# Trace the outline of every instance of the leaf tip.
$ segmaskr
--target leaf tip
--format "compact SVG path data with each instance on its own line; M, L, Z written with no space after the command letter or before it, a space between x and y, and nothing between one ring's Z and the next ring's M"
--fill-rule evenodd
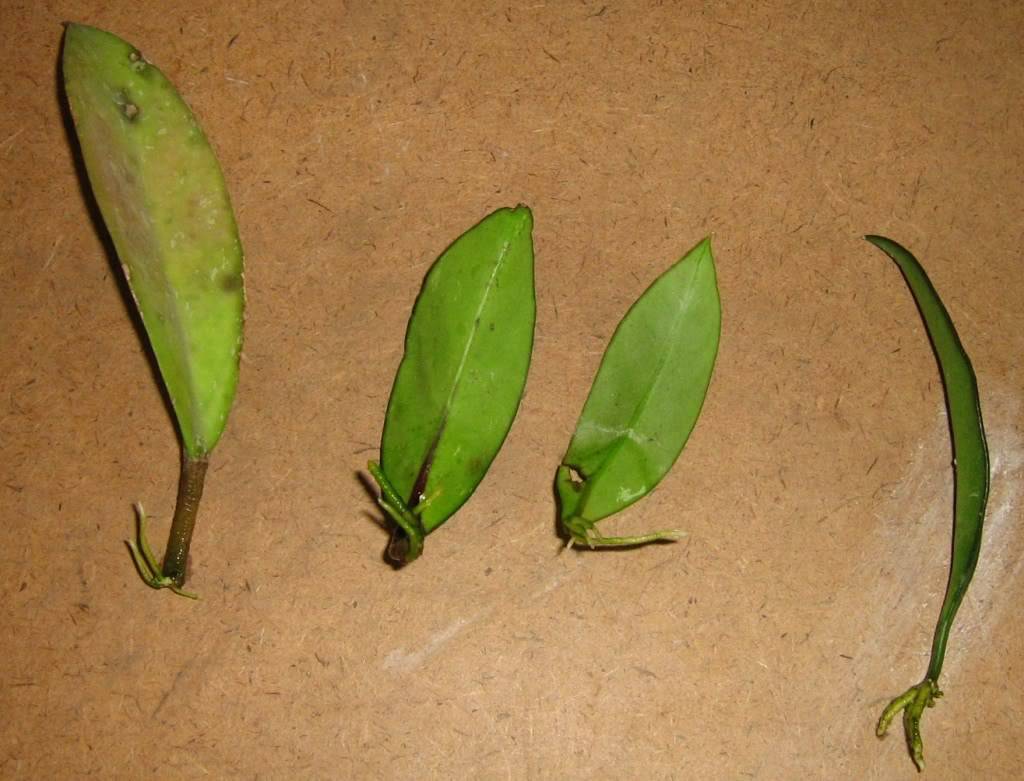
M510 207L505 209L513 221L518 225L524 227L528 230L532 230L533 222L532 210L526 204L520 203L514 207Z

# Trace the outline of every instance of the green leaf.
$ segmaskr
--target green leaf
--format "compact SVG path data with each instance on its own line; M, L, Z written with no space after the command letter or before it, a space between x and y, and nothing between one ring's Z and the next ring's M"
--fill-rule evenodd
M945 392L952 438L955 492L953 545L949 580L934 633L929 665L923 680L892 701L882 714L875 732L882 737L896 714L902 710L905 734L912 758L919 770L923 769L924 762L920 723L925 707L932 707L941 693L938 686L950 631L973 576L980 554L984 521L990 484L990 465L976 377L970 360L947 310L923 268L912 253L893 240L877 235L864 237L888 255L900 269L917 305L936 356Z
M660 277L639 297L619 324L606 351L556 479L562 523L574 542L595 546L631 545L679 536L674 532L658 532L626 537L605 537L596 531L596 522L626 507L650 492L674 464L697 421L710 381L719 343L721 312L710 239L705 239Z
M382 436L380 467L372 471L382 487L384 508L406 533L413 532L412 546L395 557L410 562L418 553L417 544L458 510L479 484L509 431L522 395L531 356L535 316L532 234L532 215L527 207L495 211L451 244L429 271L410 318L403 357L394 382Z
M244 306L242 251L223 176L208 142L189 109L166 77L131 45L110 33L84 25L68 24L64 40L63 69L65 89L92 189L131 289L176 415L186 454L193 459L202 458L214 447L224 428L237 386Z

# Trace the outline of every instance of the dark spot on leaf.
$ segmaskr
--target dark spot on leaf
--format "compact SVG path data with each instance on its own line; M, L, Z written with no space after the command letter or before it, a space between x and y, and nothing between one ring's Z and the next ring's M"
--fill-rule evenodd
M221 275L218 281L220 288L224 291L230 293L234 292L242 288L243 281L240 274L233 272L229 272Z

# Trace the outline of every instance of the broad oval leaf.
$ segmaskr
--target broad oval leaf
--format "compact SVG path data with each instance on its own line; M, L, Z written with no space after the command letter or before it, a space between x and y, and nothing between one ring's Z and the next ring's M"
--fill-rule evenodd
M603 537L595 529L596 522L632 504L654 488L675 462L697 421L710 381L719 343L721 311L710 239L705 239L660 277L637 300L619 324L606 351L556 479L562 522L574 541L592 545L627 545L675 537L673 532L658 532L632 537Z
M177 419L186 453L193 459L202 457L214 447L222 432L236 391L244 309L242 249L224 180L211 147L189 109L167 78L131 45L108 32L78 24L67 25L63 55L64 84L90 183L137 305Z
M429 271L410 318L403 355L392 390L382 436L380 471L425 534L439 527L468 499L483 477L509 431L523 393L532 349L535 308L531 211L526 206L497 210L461 236L442 254Z

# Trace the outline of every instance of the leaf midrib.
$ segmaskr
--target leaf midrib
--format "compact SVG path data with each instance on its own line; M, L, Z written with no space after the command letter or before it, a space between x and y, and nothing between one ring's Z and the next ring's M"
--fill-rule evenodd
M474 315L473 324L470 336L467 341L452 381L452 386L441 412L440 420L430 448L425 457L413 486L413 494L420 485L425 490L429 477L429 469L434 461L434 456L443 434L456 395L459 389L467 361L480 331L481 317L495 286L495 281L509 254L509 248L519 236L522 230L521 224L516 232L504 241L498 257ZM418 498L414 495L409 500L415 502Z
M175 406L175 412L179 419L179 429L183 428L181 417L187 416L188 426L191 430L191 442L182 429L181 434L186 450L192 455L202 455L206 450L206 441L200 396L194 376L195 352L188 338L188 330L177 286L172 280L169 273L171 263L169 259L174 252L169 243L155 227L157 221L152 217L159 208L151 205L151 193L148 187L149 178L142 171L148 171L153 164L148 156L134 156L132 161L138 181L142 183L143 201L142 211L146 215L135 213L142 220L154 251L153 258L135 258L132 263L139 267L147 265L158 279L158 283L163 289L157 292L164 302L155 304L157 311L165 313L171 326L168 330L169 339L163 346L180 356L179 368L186 397L187 410L179 410ZM162 376L164 384L168 386L167 376ZM131 274L126 275L131 289ZM168 394L174 403L174 399L168 387Z

